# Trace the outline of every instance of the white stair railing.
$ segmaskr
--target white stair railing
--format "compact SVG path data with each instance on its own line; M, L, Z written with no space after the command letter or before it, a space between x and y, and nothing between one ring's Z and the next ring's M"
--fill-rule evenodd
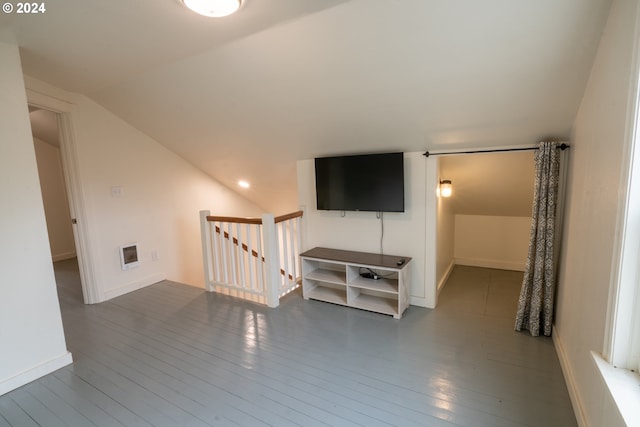
M302 211L290 214L281 216L275 219L276 232L279 245L280 254L279 255L281 271L279 286L279 296L282 297L300 286L301 275L300 262L299 258L301 241L300 242L301 231Z
M302 211L276 217L271 214L265 214L260 218L244 218L211 216L209 211L200 211L203 256L206 290L213 292L219 292L275 307L279 305L279 299L299 286L299 254Z

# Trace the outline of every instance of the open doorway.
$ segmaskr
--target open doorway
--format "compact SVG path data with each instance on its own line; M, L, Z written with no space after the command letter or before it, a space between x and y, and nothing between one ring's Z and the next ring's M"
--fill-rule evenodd
M64 177L60 147L60 136L57 121L57 114L46 110L30 107L30 118L35 151L43 201L45 212L52 258L54 262L75 258L76 254L69 204Z
M81 302L85 300L81 281L71 212L65 177L61 148L62 141L58 114L48 110L30 106L29 109L32 132L46 221L52 260L58 287L64 287L66 294Z
M437 265L440 272L438 290L442 292L439 304L455 305L458 310L474 314L481 314L513 320L516 313L517 303L528 251L535 173L534 151L450 155L438 157L439 180L451 180L453 188L452 197L438 199L437 214L438 239L437 246Z

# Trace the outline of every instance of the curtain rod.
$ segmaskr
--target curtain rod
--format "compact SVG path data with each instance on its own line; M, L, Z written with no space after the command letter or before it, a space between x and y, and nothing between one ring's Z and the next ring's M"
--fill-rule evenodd
M428 151L422 154L426 157L440 155L468 154L485 153L500 152L523 151L536 150L540 147L527 147L525 148L497 149L477 150L471 151L449 152L443 152L431 153ZM565 143L561 143L557 148L563 151L571 146Z

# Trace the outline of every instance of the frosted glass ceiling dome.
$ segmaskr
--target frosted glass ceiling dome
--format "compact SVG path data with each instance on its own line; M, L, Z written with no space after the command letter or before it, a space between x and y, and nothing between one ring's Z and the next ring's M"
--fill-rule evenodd
M241 7L242 0L182 0L185 5L190 9L199 14L210 17L222 17L230 15L237 11Z

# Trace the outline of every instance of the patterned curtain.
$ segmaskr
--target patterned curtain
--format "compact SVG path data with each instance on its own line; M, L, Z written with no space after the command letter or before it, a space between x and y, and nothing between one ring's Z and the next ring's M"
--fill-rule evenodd
M556 211L559 175L559 150L556 142L541 142L535 155L536 173L529 248L516 317L515 330L520 331L524 329L529 330L532 336L540 336L541 329L545 336L550 336L552 331L552 324L555 284L555 276L554 239L556 220Z

